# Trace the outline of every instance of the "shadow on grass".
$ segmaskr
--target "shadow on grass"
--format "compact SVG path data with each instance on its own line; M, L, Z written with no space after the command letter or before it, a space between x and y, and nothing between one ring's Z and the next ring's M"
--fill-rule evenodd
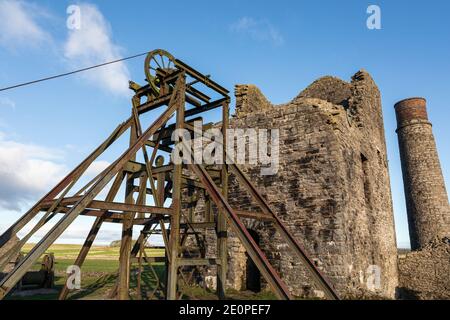
M74 300L86 298L97 299L103 299L108 298L106 294L108 290L112 288L116 282L117 278L117 274L104 274L92 282L82 289L70 295L69 298L70 300Z
M136 290L133 290L134 294L130 294L132 299L164 299L164 293L165 271L165 266L161 264L156 264L152 266L153 270L147 265L143 266L143 269L141 273L141 286L140 297L137 291L138 279L138 273L136 267L131 274L130 281L130 286Z
M135 266L131 269L130 282L130 298L134 300L139 299L147 300L148 299L164 299L165 268L164 264L155 264L153 267L156 276L148 265L143 266L143 270L141 274L141 293L140 298L137 289L137 280L138 274ZM70 292L68 299L72 300L83 299L96 299L100 300L109 299L109 294L113 288L117 280L117 272L91 272L85 274L82 279L82 289ZM55 285L53 292L49 293L38 290L25 290L30 292L21 295L9 295L6 299L13 300L57 300L60 291L67 278L65 275L55 275ZM179 288L182 293L181 300L217 300L217 296L214 290L197 285L190 284L189 286L181 282ZM277 299L273 293L264 290L258 293L246 291L227 290L226 297L227 300L268 300Z
M114 287L118 279L117 272L104 274L99 277L95 277L91 276L83 279L88 285L70 295L69 299L73 300L80 299L107 299L110 292ZM153 267L156 274L159 279L159 281L153 273L149 266L143 266L143 270L141 274L141 295L142 299L147 299L151 298L156 299L163 299L164 297L162 289L160 285L158 284L164 282L164 273L165 275L164 265L154 265ZM130 299L137 299L138 297L136 290L137 288L137 277L138 273L136 268L132 268L130 278Z

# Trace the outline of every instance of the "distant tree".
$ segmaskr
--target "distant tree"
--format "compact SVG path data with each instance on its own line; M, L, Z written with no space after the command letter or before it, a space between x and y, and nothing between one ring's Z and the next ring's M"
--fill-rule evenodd
M121 241L122 240L115 240L111 242L109 246L112 247L120 247Z
M109 247L120 247L121 243L121 240L116 240L112 241L109 245ZM133 246L136 242L136 240L133 240L132 243Z

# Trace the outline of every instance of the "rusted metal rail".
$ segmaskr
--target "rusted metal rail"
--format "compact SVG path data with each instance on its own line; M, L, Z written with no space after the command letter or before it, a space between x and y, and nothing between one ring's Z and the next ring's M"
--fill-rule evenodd
M286 285L279 276L249 233L220 191L206 171L200 164L190 164L189 166L199 177L211 197L220 210L227 213L227 217L234 231L245 248L250 257L275 293L280 299L291 299L292 297Z
M280 219L276 215L262 196L248 178L236 164L229 164L230 171L233 172L237 179L253 197L265 214L271 217L271 221L284 240L288 243L289 246L300 259L307 268L314 281L325 294L328 299L339 299L338 295L332 286L318 268L316 267L304 248L290 232Z

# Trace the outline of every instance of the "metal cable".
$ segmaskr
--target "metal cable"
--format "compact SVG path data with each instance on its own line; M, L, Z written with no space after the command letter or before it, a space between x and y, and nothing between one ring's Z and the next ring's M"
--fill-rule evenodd
M2 88L0 88L0 92L16 88L33 84L53 79L70 75L81 72L100 67L119 62L136 58L147 54L151 51L147 51L147 52L142 53L115 60L96 65L68 72L39 79L27 82L21 83L6 87Z

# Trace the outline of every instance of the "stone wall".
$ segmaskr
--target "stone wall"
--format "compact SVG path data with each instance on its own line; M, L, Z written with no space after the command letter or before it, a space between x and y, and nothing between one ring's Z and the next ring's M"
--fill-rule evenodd
M236 85L236 111L230 122L231 128L279 129L279 167L275 175L261 175L261 164L239 164L290 231L306 249L313 261L329 279L342 297L355 298L378 296L394 298L397 281L397 254L380 95L377 87L368 73L360 71L348 82L332 77L324 77L314 82L289 103L273 106L263 95L258 88L252 85ZM319 297L323 295L311 282L308 273L274 229L270 223L243 218L245 226L258 238L260 247L296 296ZM251 264L241 243L229 229L227 287L239 290L246 290ZM229 202L234 209L260 211L247 192L240 188L232 174L229 180ZM216 240L214 230L205 230L207 257L212 258L216 256ZM204 202L200 197L194 208L195 221L204 221ZM205 271L204 278L208 286L215 287L215 267ZM261 286L266 287L262 279Z
M441 239L436 239L420 250L399 256L398 266L399 268L399 297L405 299L450 299L450 238L445 238Z
M278 174L270 176L260 176L260 166L241 165L289 229L306 248L315 262L325 273L343 296L354 297L370 293L393 299L397 282L396 245L380 97L378 89L369 74L363 71L357 73L350 83L331 77L322 78L315 82L290 103L277 106L266 106L267 99L253 87L237 86L236 93L239 97L235 116L231 122L231 127L280 129L280 162ZM262 249L296 295L320 295L309 281L304 269L292 255L287 246L267 223L247 220L247 227L257 232ZM244 254L241 247L232 241L229 285L242 290L245 283ZM231 176L229 200L233 207L243 210L257 209L247 193L239 188ZM380 287L367 285L378 269L381 275ZM264 101L263 107L259 110L255 101ZM251 91L251 96L243 97L242 92Z

